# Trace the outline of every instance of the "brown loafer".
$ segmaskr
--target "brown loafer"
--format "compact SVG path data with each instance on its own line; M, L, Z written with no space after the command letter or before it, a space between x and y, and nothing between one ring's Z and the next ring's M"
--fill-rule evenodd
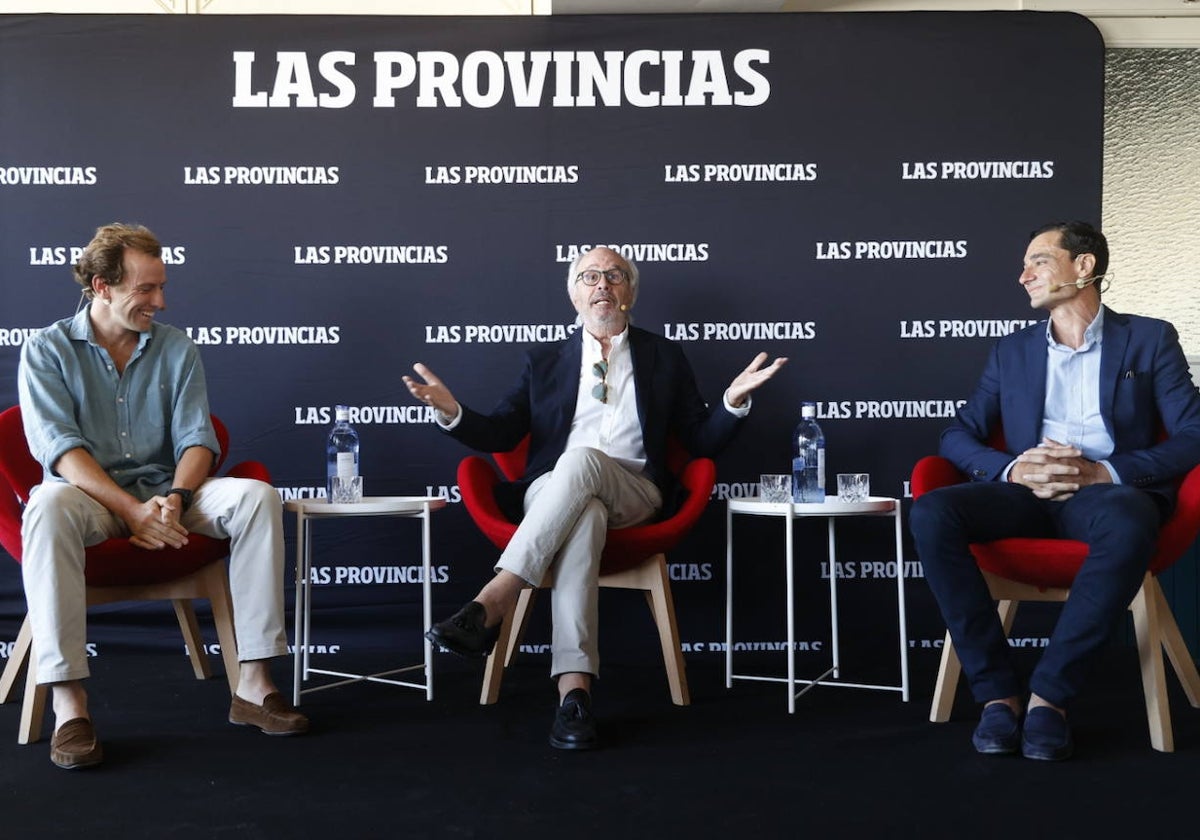
M102 762L103 754L101 745L97 738L91 720L84 718L75 718L68 721L58 728L52 736L50 756L53 763L60 768L69 769L80 769L97 765Z
M284 736L302 734L308 731L309 725L308 719L292 707L279 692L274 692L265 697L262 705L256 705L235 695L232 701L229 716L230 724L256 726L265 734Z

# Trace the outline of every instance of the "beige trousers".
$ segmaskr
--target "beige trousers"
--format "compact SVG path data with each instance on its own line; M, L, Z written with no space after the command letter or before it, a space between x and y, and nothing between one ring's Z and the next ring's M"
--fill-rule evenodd
M122 520L78 488L66 483L49 482L35 487L22 518L23 555L22 572L35 652L37 682L48 683L81 679L89 676L86 647L85 547L130 533ZM251 479L217 478L206 481L194 494L192 505L180 521L189 532L231 541L230 578L239 661L279 657L288 652L284 627L282 506L276 491L269 484Z
M495 567L512 572L532 585L539 585L551 571L554 579L551 597L553 627L551 676L575 671L599 676L598 635L598 589L599 563L608 529L629 527L651 520L662 506L661 492L650 478L631 472L601 451L587 447L568 450L557 461L554 469L533 481L524 499L525 516Z

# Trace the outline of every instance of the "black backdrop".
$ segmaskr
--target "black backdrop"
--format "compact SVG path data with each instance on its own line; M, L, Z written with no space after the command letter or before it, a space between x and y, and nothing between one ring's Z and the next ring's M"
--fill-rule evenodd
M718 462L718 487L701 527L671 559L681 633L691 656L708 655L723 634L724 498L753 495L759 472L785 472L800 400L817 400L828 443L828 472L869 471L874 494L905 497L912 462L936 448L938 433L973 383L992 340L1033 318L1015 281L1029 229L1055 217L1100 219L1103 43L1092 25L1079 16L1029 12L507 18L74 16L0 16L0 404L14 404L20 345L28 332L72 313L78 299L67 265L97 225L116 220L146 223L168 246L169 308L161 319L192 331L206 363L212 407L233 431L233 460L262 459L284 499L323 494L323 443L335 402L355 407L367 494L445 494L452 503L434 518L435 611L452 610L487 578L494 555L460 506L454 468L465 452L408 399L398 377L420 359L442 375L462 401L486 410L515 376L522 348L573 329L564 283L567 260L591 244L613 244L639 263L644 278L635 322L682 341L710 400L760 349L792 361L756 398L747 428ZM408 523L341 524L318 528L315 640L343 655L383 647L418 650L417 530ZM893 555L888 524L856 520L840 529L845 627L893 664L894 582L876 576ZM739 521L741 638L775 645L783 637L779 529ZM828 637L823 528L802 524L800 640L819 648ZM93 655L121 646L177 645L168 609L121 607L91 629ZM640 606L603 598L606 657L656 657ZM931 647L943 629L914 561L908 565L912 646ZM24 608L17 565L0 563L0 643L13 639ZM395 582L363 587L360 568ZM526 641L546 642L545 622Z

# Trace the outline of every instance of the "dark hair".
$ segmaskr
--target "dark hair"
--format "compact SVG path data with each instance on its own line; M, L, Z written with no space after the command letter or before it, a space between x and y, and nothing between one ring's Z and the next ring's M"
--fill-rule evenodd
M1031 240L1047 232L1056 231L1060 232L1060 247L1068 251L1073 259L1081 254L1090 253L1095 257L1095 265L1091 276L1104 275L1107 271L1109 260L1109 251L1107 241L1104 235L1089 223L1081 221L1059 222L1048 223L1030 233Z
M98 276L109 286L119 285L123 278L124 271L123 258L125 249L129 248L156 258L161 258L161 245L158 239L144 226L113 223L99 228L73 268L74 279L82 286L85 295L90 301L95 294L91 286L92 277Z

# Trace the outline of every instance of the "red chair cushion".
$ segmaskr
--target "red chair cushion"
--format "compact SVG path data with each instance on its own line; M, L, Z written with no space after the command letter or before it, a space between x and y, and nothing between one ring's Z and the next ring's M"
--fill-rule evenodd
M1087 555L1087 543L1069 540L1020 538L1010 538L987 543L971 544L971 550L981 568L1004 578L1041 587L1069 588ZM1179 488L1175 509L1161 530L1156 551L1148 570L1157 575L1175 563L1200 535L1200 465L1186 475ZM910 485L914 499L931 490L965 481L966 477L949 461L938 456L927 456L918 461L911 476Z
M114 538L86 549L85 580L89 586L139 585L168 582L185 576L229 555L229 541L192 534L183 548L153 551L136 548L125 538ZM0 495L0 543L19 563L22 557L21 530L21 504L27 501L30 490L42 480L43 470L29 452L18 405L0 412ZM231 467L227 475L270 482L269 471L258 461L246 461ZM229 435L225 425L214 415L212 419L221 451L213 466L213 474L223 462L228 451Z
M601 562L601 573L616 573L638 565L648 557L671 550L689 532L705 509L715 483L715 463L709 458L699 458L688 461L686 451L676 445L669 456L674 465L684 464L679 479L688 494L680 510L667 519L629 528L609 530ZM518 526L506 518L496 503L494 489L500 478L495 470L483 457L471 455L460 461L457 477L464 504L476 525L497 548L505 549ZM519 478L524 469L529 438L525 438L518 447L508 453L494 453L494 458L508 480Z

